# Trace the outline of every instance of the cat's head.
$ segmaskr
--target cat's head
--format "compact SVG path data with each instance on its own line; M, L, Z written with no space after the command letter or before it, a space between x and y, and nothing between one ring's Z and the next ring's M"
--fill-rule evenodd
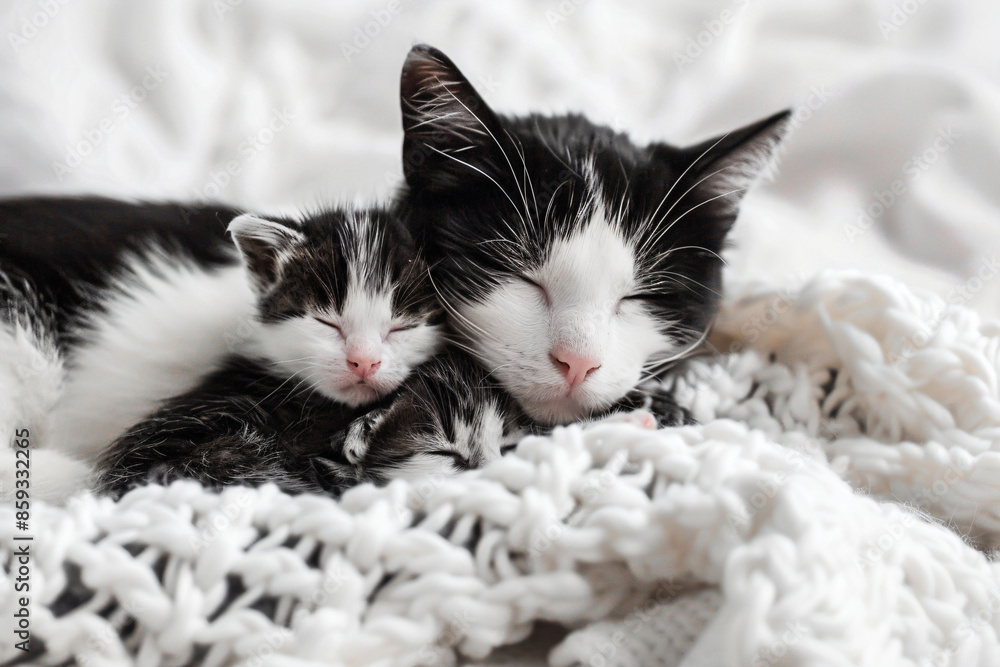
M228 228L242 257L258 301L259 327L254 336L254 350L281 372L335 400L354 406L370 403L396 389L416 366L430 358L439 348L441 313L429 280L425 263L414 253L411 240L399 221L382 209L345 210L337 209L310 215L299 221L283 218L264 218L249 214L239 215Z
M461 342L509 390L532 418L548 423L579 419L611 406L645 377L693 349L703 339L716 310L721 284L721 252L744 192L771 163L790 116L787 111L690 147L678 148L660 142L638 147L624 135L576 116L508 118L494 113L449 59L429 46L413 47L403 67L401 90L404 132L403 163L406 186L400 196L400 209L431 267L432 279Z
M382 483L394 478L412 479L429 475L450 475L465 470L483 467L514 447L531 429L531 423L509 395L487 377L484 369L462 352L449 350L423 366L406 381L386 408L372 410L352 423L345 437L344 452L346 460L360 469L365 480Z

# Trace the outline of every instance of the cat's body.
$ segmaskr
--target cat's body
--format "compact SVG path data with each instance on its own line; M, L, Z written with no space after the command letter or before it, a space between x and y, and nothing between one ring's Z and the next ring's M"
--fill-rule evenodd
M358 469L343 458L341 445L351 422L367 410L335 401L319 393L293 385L257 359L233 355L193 389L166 401L158 410L130 428L100 456L95 492L117 496L138 484L168 483L177 479L192 479L210 487L272 483L289 492L320 492L336 495L359 481Z
M166 399L189 392L235 353L258 360L289 384L285 391L311 390L344 405L357 406L377 401L396 388L415 366L434 355L438 346L437 306L423 268L402 225L383 209L330 209L298 220L264 219L218 208L200 218L178 206L85 200L10 202L0 213L10 244L0 250L7 273L23 279L24 293L37 296L38 310L49 314L44 327L27 327L12 315L0 323L0 346L45 359L40 373L23 372L24 362L6 368L5 387L33 387L45 378L45 401L25 399L1 416L4 429L31 429L36 447L82 459L93 458L125 430L154 411ZM78 253L64 246L79 237ZM0 480L0 494L11 484Z
M192 390L165 402L161 408L129 429L104 452L99 462L95 491L116 496L134 486L146 483L168 483L177 479L192 479L210 487L274 483L287 492L320 492L335 496L361 482L383 484L394 478L415 479L427 474L450 474L482 466L500 457L534 426L505 391L489 378L487 372L461 351L452 349L418 367L391 397L372 405L351 407L311 391L294 388L258 360L234 355Z

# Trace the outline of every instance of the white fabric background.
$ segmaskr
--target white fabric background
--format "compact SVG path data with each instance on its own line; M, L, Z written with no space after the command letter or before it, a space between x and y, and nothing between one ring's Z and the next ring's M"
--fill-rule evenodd
M992 0L749 0L610 3L591 0L478 2L405 0L343 3L311 0L7 0L0 11L0 194L31 192L89 192L128 196L190 199L211 196L248 208L281 209L330 201L388 196L399 176L398 74L406 50L418 40L434 44L451 56L497 109L509 112L578 110L644 140L694 141L788 106L802 106L777 179L751 195L735 234L728 276L731 281L813 273L822 267L851 267L886 273L997 315L1000 311L1000 278L964 296L954 291L1000 248L1000 5ZM867 231L851 225L895 181L904 190ZM141 83L149 67L166 74L126 115L119 99ZM244 143L284 110L295 115L260 151ZM53 165L97 143L80 164L59 175ZM375 36L348 57L343 50L367 27ZM231 161L239 172L217 190L213 182ZM927 150L934 163L916 171L909 159ZM939 130L956 136L945 150L932 148Z

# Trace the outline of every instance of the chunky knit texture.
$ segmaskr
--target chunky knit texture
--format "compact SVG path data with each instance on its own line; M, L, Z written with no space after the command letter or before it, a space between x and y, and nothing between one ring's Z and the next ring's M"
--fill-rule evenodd
M552 665L1000 665L1000 571L984 554L1000 540L1000 408L997 385L1000 326L980 323L976 313L879 277L830 272L793 289L750 288L726 304L711 343L725 355L694 362L673 384L702 425L654 431L642 413L524 439L515 453L482 470L379 488L358 487L338 501L314 496L289 497L270 487L211 493L190 482L136 490L117 503L84 495L63 508L35 504L31 520L32 641L38 664L126 665L223 664L446 665L525 638L538 618L575 629L548 657ZM13 506L0 507L1 616L14 614ZM17 656L10 633L0 634L0 662Z

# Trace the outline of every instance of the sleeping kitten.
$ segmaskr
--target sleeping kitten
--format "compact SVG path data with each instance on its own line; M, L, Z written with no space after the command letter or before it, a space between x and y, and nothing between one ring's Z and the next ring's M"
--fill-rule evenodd
M488 372L462 351L453 348L415 370L387 406L377 406L351 424L343 445L343 458L360 471L360 480L383 484L393 478L413 479L427 474L450 474L483 466L513 449L521 437L534 431L535 426L506 391L490 377Z
M187 478L212 486L274 482L289 492L320 491L336 494L370 475L373 480L391 476L374 460L357 467L342 457L343 438L351 420L365 413L362 407L394 390L416 366L437 351L437 323L441 317L424 264L415 254L401 224L382 210L359 212L329 211L298 224L241 216L229 226L255 280L262 333L247 355L234 355L195 388L170 400L115 441L99 461L98 491L117 495L137 484ZM316 341L308 334L317 321L326 337L343 342L346 361L331 367L324 358L329 340L308 349Z
M267 363L236 355L194 389L165 403L162 408L127 431L99 459L96 491L117 497L135 485L193 479L212 487L274 483L288 493L320 492L335 496L361 482L385 483L396 478L416 479L427 474L450 474L484 465L502 456L531 430L531 424L504 390L491 383L484 370L457 350L451 350L418 367L392 398L369 407L351 407L311 391L292 388Z
M337 494L360 481L352 466L339 462L334 442L341 440L350 421L364 413L364 409L335 401L275 372L275 367L267 361L234 355L193 389L164 402L163 406L128 430L102 453L97 460L94 492L118 497L133 487L151 483L165 484L178 479L194 479L206 486L256 485L271 481L289 493L309 491Z
M189 212L174 205L136 205L106 200L24 200L0 205L0 225L15 242L0 249L4 264L32 282L29 289L54 316L51 336L34 336L38 344L52 337L58 352L47 361L64 373L54 405L31 406L17 412L47 436L33 443L84 458L94 456L124 430L153 411L161 401L189 390L235 353L269 364L267 371L288 380L287 393L297 385L349 407L374 402L395 389L415 367L435 354L438 344L437 307L422 264L414 257L407 233L386 211L325 211L298 221L241 215L223 209ZM24 337L24 326L0 328L0 347L11 347ZM235 245L224 236L227 221Z
M656 410L665 424L685 417L668 396L636 389L694 351L706 337L721 295L721 252L744 193L770 164L789 122L788 110L687 148L658 143L638 147L624 135L575 115L511 118L495 114L446 55L428 46L415 46L403 66L401 92L404 131L403 162L406 185L397 203L431 269L432 279L458 341L534 421L548 425L595 417L619 409L645 405Z

